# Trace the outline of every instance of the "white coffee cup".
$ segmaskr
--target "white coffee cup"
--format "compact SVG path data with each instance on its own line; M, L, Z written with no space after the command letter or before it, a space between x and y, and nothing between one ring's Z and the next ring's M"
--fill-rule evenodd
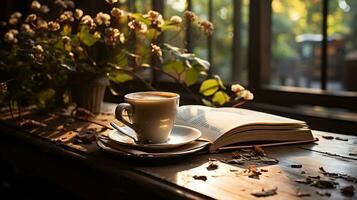
M170 92L152 91L146 92L138 92L125 95L125 103L121 103L116 107L115 114L117 119L126 125L135 130L139 143L161 143L166 142L173 128L176 117L179 104L179 100L180 96L178 94Z

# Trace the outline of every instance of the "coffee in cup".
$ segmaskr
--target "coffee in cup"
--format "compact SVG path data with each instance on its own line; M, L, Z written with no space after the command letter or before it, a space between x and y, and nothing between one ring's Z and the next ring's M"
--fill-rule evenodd
M118 120L122 122L126 125L135 130L139 143L161 143L166 142L173 128L176 117L177 111L179 104L179 100L180 96L176 93L155 91L151 91L147 92L140 92L132 93L125 95L125 103L121 103L117 106L115 111L115 115Z

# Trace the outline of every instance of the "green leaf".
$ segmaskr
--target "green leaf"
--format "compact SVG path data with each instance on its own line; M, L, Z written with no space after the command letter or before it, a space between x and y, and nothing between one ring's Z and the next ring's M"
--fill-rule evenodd
M81 26L79 34L80 41L81 40L85 45L90 46L91 46L101 38L99 38L94 36L94 34L91 34L89 31L89 27L85 26Z
M199 72L193 68L191 68L185 71L185 77L184 82L185 82L187 86L189 86L197 82L198 76L199 76Z
M173 25L165 23L161 28L162 31L164 31L177 28L177 26L175 25Z
M141 13L132 13L132 14L131 16L138 21L139 21L147 25L150 25L151 23L151 21L143 16Z
M164 71L169 73L173 73L173 72L178 74L182 73L185 69L183 62L179 60L169 60L171 61L167 61L163 66L163 69Z
M224 92L223 91L219 91L215 93L212 99L212 102L216 105L222 105L229 101L230 97Z
M132 76L128 74L123 72L119 72L119 73L114 74L110 76L109 77L110 80L116 83L122 83L133 79L133 77Z
M200 93L201 93L206 96L209 96L214 94L219 88L219 84L217 80L215 79L208 79L203 82L202 83L200 87Z
M202 66L205 70L209 70L210 66L210 63L208 61L201 59L197 57L193 58L196 60L198 64Z
M150 40L157 38L160 34L160 32L155 29L152 28L148 29L148 30L146 34L147 34L147 39Z
M121 52L117 54L115 58L116 62L116 63L119 67L123 68L128 65L128 60L125 53L122 50Z

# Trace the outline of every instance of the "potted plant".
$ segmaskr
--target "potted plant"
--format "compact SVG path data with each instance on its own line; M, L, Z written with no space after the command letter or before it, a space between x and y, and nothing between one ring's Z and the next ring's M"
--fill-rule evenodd
M232 105L238 101L242 102L246 99L252 99L252 94L240 86L238 91L236 86L232 90L228 90L217 75L208 75L209 63L184 49L173 46L167 43L160 42L160 36L166 31L174 31L178 32L185 31L183 23L190 23L205 35L211 34L213 30L213 24L196 16L193 12L186 11L183 16L173 16L165 20L162 15L155 11L150 11L144 14L128 12L116 7L117 0L107 0L111 7L108 13L99 12L94 16L87 15L81 9L75 8L73 1L56 0L55 4L58 8L57 18L49 15L50 11L46 5L42 5L37 1L32 2L31 7L34 12L26 17L17 12L12 15L7 23L10 27L4 36L3 44L11 45L11 49L25 50L28 56L24 59L18 57L18 51L12 54L17 55L12 59L15 63L19 61L40 69L39 74L49 74L53 76L52 81L59 78L67 79L72 91L72 96L79 107L83 107L95 113L99 113L105 89L110 82L119 83L134 79L140 80L150 89L154 89L149 78L144 76L147 71L155 71L164 75L181 85L199 102L212 106ZM200 90L201 96L192 91L191 86L201 82ZM2 63L4 67L10 68L11 58ZM58 87L52 90L57 93ZM32 74L34 69L28 69ZM56 73L61 74L61 78L57 76ZM1 52L7 54L6 50Z

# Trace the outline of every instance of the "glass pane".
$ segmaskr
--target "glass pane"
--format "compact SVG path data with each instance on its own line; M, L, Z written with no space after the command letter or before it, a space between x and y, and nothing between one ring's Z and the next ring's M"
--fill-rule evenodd
M285 86L291 86L311 88L320 88L320 75L321 45L322 37L321 33L322 21L322 0L272 0L272 25L270 78L268 82L270 85Z
M206 37L201 36L202 33L197 29L193 27L192 31L192 35L191 42L192 40L192 45L194 48L193 52L198 56L203 59L208 59L208 45ZM196 0L192 0L192 10L202 19L208 20L208 8L209 6L208 1Z
M212 60L212 66L213 72L220 75L222 79L227 81L232 79L232 54L233 32L233 4L231 0L213 0L213 17L214 31L212 39L213 39Z
M151 1L145 0L135 0L134 3L136 11L142 13L147 13L151 8Z
M186 7L186 0L165 0L164 3L165 7L164 8L164 17L168 19L173 16L176 15L183 17L183 13ZM172 30L165 32L164 41L172 45L177 47L184 48L185 46L185 31L179 31Z
M329 43L328 44L328 75L327 90L340 90L357 91L357 81L356 77L357 71L357 0L331 0L329 3L328 28Z

